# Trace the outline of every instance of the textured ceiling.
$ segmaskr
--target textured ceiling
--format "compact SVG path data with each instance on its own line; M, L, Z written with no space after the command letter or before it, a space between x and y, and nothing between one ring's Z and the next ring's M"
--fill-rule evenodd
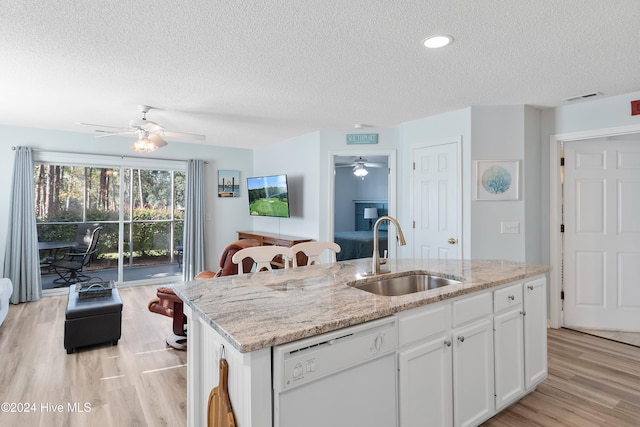
M542 108L567 104L560 99L596 91L611 96L640 90L640 0L438 0L355 0L171 1L167 0L107 1L0 0L0 124L36 127L90 133L94 130L77 124L83 122L127 127L129 120L141 118L136 105L144 104L159 108L146 116L169 130L207 135L203 143L222 146L257 147L318 130L352 128L357 123L392 128L404 122L473 105L534 105ZM454 37L453 45L437 51L424 49L420 41L438 32Z

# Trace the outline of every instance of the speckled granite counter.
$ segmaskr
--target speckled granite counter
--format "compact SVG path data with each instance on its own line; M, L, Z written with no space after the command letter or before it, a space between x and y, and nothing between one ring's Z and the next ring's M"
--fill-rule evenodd
M392 271L384 277L390 277L420 271L456 279L463 283L402 296L379 296L347 285L356 280L377 280L377 278L362 278L363 273L371 269L371 258L341 262L330 265L317 265L286 270L277 270L272 273L266 272L179 283L174 285L175 291L193 311L201 316L220 334L239 351L245 353L297 340L383 317L408 309L546 273L551 270L549 266L490 260L460 260L441 262L434 260L410 259L390 260L386 267Z

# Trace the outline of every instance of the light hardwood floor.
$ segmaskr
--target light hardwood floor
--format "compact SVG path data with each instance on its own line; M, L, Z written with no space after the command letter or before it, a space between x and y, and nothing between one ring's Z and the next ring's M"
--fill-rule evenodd
M0 413L0 426L106 426L186 426L186 353L168 349L164 340L171 328L171 319L149 312L145 305L155 293L155 285L119 289L124 304L122 338L117 346L100 346L83 349L68 356L63 347L63 327L66 296L47 297L38 302L11 306L6 320L0 328L0 402L36 404L35 413ZM640 348L611 341L574 331L549 329L548 333L549 361L549 377L532 393L483 425L496 427L559 426L640 426ZM81 409L86 401L90 406L90 412L69 412L69 405L78 404ZM55 405L63 405L63 412L49 412Z
M186 426L186 353L167 348L164 340L171 329L171 319L148 311L146 304L155 294L156 286L119 288L123 303L122 336L117 346L105 345L78 349L75 354L67 355L63 345L66 296L46 297L37 302L10 306L8 315L0 329L0 402L16 403L15 409L23 409L17 405L28 404L33 412L14 413L0 412L0 426ZM85 409L86 402L89 412L74 412L76 408ZM61 412L51 412L61 404Z
M608 339L621 342L640 347L640 332L633 332L617 331L605 330L593 329L571 328L578 331Z
M492 427L565 426L587 427L592 426L640 426L640 348L633 346L566 329L548 329L549 377L532 393L483 425Z

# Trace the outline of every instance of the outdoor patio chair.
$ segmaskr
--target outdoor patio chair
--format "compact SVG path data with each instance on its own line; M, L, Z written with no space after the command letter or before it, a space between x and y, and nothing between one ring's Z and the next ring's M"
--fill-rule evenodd
M103 227L99 226L94 229L91 234L91 238L88 246L84 252L72 252L66 253L64 258L53 262L51 267L60 277L53 282L62 285L69 285L89 280L91 277L84 274L84 269L90 262L92 258L96 253L100 232Z

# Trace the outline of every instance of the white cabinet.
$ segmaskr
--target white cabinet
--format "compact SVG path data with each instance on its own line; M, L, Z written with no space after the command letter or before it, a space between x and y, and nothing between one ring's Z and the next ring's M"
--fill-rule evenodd
M533 280L524 282L524 336L525 386L527 390L531 389L546 378L548 370L547 367L547 312L546 283L545 278L540 278Z
M494 392L494 370L492 308L491 294L487 293L482 293L453 302L452 310L453 314L452 346L453 368L453 392L454 426L474 426L491 416L494 410L493 398Z
M452 405L451 342L448 336L439 336L431 341L414 346L398 353L399 380L399 424L404 427L425 426L425 420L429 420L429 425L446 427L452 425Z
M491 318L492 304L490 293L483 293L451 302L444 302L398 314L401 349L398 354L399 382L399 425L403 427L426 426L476 425L491 414L493 410L493 334Z
M541 278L515 283L399 313L398 391L399 395L399 423L400 427L429 426L476 426L532 390L547 374L546 321L546 279Z
M525 390L524 363L524 322L522 282L494 292L494 340L495 362L495 382L496 410L502 409L520 397Z
M405 348L398 353L399 382L398 386L399 400L399 425L406 427L425 426L425 420L429 420L429 425L447 427L452 425L452 386L451 363L452 345L450 333L451 323L451 304L447 302L431 305L399 314L399 345Z

